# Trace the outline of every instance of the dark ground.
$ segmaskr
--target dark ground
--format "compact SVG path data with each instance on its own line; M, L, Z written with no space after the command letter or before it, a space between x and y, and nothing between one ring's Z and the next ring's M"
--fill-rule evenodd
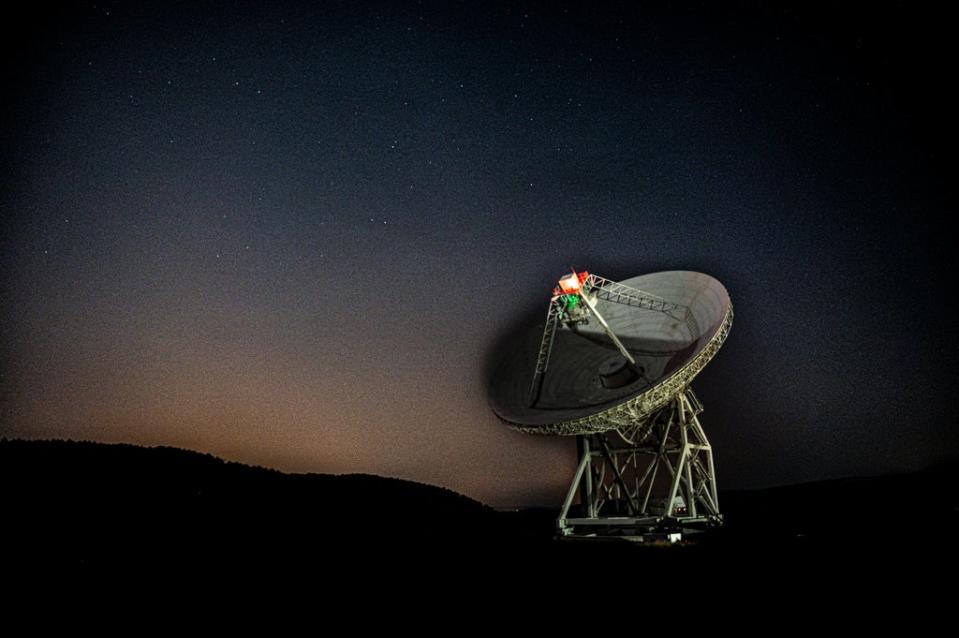
M361 581L395 582L412 574L440 574L477 583L491 576L517 587L558 578L635 582L653 573L657 580L709 574L710 581L760 575L798 583L810 577L837 587L846 581L894 580L898 586L926 577L951 575L958 566L956 544L959 519L955 465L948 462L922 473L836 480L761 490L720 493L727 525L681 545L665 546L554 540L555 509L499 512L447 489L367 475L295 475L223 461L212 456L175 449L76 442L3 440L0 444L0 500L3 510L2 573L44 573L59 579L121 575L155 581L303 576L319 582Z

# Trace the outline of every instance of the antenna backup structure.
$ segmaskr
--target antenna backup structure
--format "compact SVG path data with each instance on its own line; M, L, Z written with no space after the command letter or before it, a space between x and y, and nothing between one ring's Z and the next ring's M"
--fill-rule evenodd
M698 418L703 408L689 384L717 352L729 333L734 313L726 289L715 279L702 273L679 271L655 273L615 282L590 273L573 271L561 279L551 296L544 326L521 332L519 343L504 356L491 381L489 400L494 413L509 426L525 433L576 436L579 462L557 522L558 533L565 537L596 536L639 536L662 533L674 534L722 524L712 449ZM578 493L579 508L573 508Z

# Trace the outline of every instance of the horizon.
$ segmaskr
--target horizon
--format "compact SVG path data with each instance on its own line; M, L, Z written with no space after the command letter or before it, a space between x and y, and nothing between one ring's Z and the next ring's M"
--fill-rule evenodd
M166 450L204 457L209 457L224 464L240 465L245 468L277 473L286 476L323 476L340 477L359 476L414 483L423 486L442 489L467 498L479 504L498 511L516 511L526 509L559 509L559 504L553 501L538 503L494 505L483 501L470 494L462 493L445 486L401 477L376 474L361 471L336 473L318 471L302 472L288 472L272 467L251 464L200 451L166 445L145 445L123 442L109 442L89 440L8 438L4 436L0 438L0 444L17 443L38 443L73 444L128 448L144 450ZM916 475L944 472L959 465L959 455L946 455L924 468L916 470L886 472L870 475L820 477L812 481L741 488L720 488L719 493L757 492L815 485L825 483L864 480L877 480Z

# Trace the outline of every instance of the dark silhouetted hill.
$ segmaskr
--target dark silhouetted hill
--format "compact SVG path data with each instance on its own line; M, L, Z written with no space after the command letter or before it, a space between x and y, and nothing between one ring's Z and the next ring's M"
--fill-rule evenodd
M82 442L13 440L0 442L0 495L5 521L5 547L23 561L94 564L195 562L218 564L267 562L314 563L349 560L350 549L365 553L402 551L411 545L445 545L452 537L461 540L494 534L495 510L447 489L402 480L366 475L297 475L220 460L214 456L170 448Z
M219 460L213 456L175 449L77 442L0 440L0 500L3 518L1 567L89 571L99 569L154 573L158 568L178 573L270 572L327 574L408 573L439 565L459 574L473 569L523 579L551 572L557 578L587 577L602 565L681 575L684 569L711 565L737 571L748 565L774 573L816 573L834 569L848 573L906 565L955 566L959 528L959 483L956 463L945 463L929 471L895 476L836 480L759 490L720 493L726 526L697 537L694 542L668 547L630 543L564 542L553 539L556 509L539 508L503 513L444 488L367 475L296 475Z

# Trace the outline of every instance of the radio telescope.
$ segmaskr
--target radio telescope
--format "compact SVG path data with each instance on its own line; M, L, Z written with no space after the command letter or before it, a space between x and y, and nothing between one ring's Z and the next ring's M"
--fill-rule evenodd
M730 330L734 312L727 292L719 281L702 273L683 271L659 272L616 282L590 273L573 271L560 279L550 298L544 325L518 330L516 345L502 357L490 383L489 400L495 415L513 429L532 434L576 436L579 462L556 525L561 536L638 536L663 533L675 534L722 524L712 450L698 417L703 408L689 384L721 347ZM579 494L578 511L572 504Z

